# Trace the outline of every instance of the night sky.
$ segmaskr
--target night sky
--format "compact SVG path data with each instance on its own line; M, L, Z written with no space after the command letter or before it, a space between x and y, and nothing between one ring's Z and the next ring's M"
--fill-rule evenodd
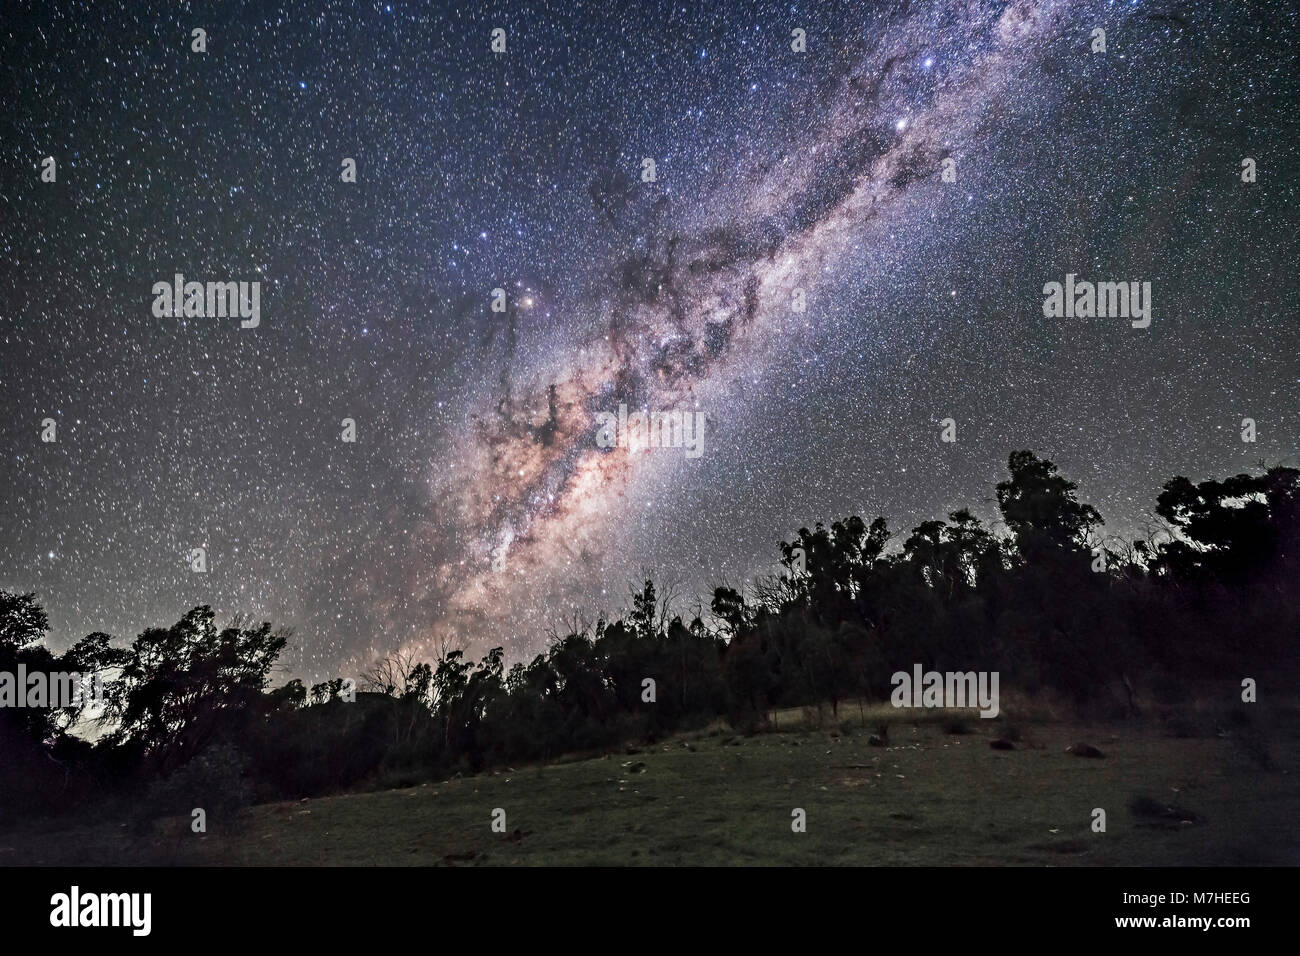
M1199 479L1297 459L1300 395L1295 274L1300 191L1300 7L1282 2L525 3L419 5L380 4L140 3L6 4L0 32L0 588L38 592L58 647L98 629L127 640L202 603L295 628L283 671L312 679L355 673L379 654L462 642L474 654L503 643L509 659L533 653L576 612L618 614L643 570L674 586L687 618L717 583L738 586L774 569L780 540L813 521L884 514L896 532L968 504L989 521L1008 452L1025 447L1054 460L1120 536L1143 529L1162 483L1176 473ZM619 406L704 413L704 453L597 447L595 417ZM1137 330L1124 318L1044 318L1042 287L1066 277L1152 283L1152 325ZM189 281L260 281L260 326L241 329L239 317L155 317L152 286L179 273ZM207 549L208 572L190 570L193 547ZM206 53L191 52L193 28L207 31ZM1257 182L1241 182L1245 157L1257 161ZM1245 417L1257 421L1257 442L1240 439ZM957 442L939 440L945 418L955 419ZM343 418L356 421L356 443L341 441ZM343 159L356 160L356 183L341 181ZM1106 30L1106 53L1091 52L1095 27ZM56 182L41 181L45 157L56 159ZM506 30L506 52L489 49L496 27ZM41 441L45 418L57 422L57 442Z

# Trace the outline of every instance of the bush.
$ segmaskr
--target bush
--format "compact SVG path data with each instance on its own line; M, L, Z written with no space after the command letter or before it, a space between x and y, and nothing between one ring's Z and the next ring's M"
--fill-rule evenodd
M142 822L165 816L189 815L198 807L205 811L209 825L233 821L252 801L252 789L245 779L247 764L243 755L233 746L219 743L198 755L165 778L151 782L142 805Z

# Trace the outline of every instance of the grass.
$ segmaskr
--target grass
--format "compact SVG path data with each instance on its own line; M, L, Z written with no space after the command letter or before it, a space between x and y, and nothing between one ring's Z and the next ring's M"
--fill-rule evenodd
M959 734L951 734L953 713L908 712L904 721L890 707L863 709L842 704L838 720L794 710L777 714L777 731L743 737L720 725L644 747L642 751L511 770L400 789L254 807L236 827L210 820L209 834L192 834L186 820L167 821L142 840L124 826L106 824L0 833L0 864L509 865L961 865L1294 865L1300 862L1300 778L1293 772L1300 743L1294 728L1270 741L1273 766L1263 766L1232 736L1174 737L1158 726L1019 720L1016 750L992 751L988 741L1005 734L1005 722L966 715ZM1064 749L1083 740L1102 748L1104 759L1077 759ZM888 721L889 747L870 747L867 732ZM791 832L792 809L807 811L807 833ZM1093 808L1106 810L1107 832L1092 833ZM493 809L505 809L507 834L491 831Z

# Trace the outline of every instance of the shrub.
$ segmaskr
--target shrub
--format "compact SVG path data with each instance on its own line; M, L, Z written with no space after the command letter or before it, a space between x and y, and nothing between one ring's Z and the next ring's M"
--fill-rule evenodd
M227 744L218 744L207 749L164 778L151 783L141 807L143 821L171 815L190 815L195 808L202 808L206 813L209 825L233 821L252 801L252 789L245 779L246 760L236 748Z

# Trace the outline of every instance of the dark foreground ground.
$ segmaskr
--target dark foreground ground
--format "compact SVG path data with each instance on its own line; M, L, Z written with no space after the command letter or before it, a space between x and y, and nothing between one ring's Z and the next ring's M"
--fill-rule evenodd
M603 865L791 864L928 865L1300 865L1300 725L1288 719L1260 727L1174 729L1151 722L1096 724L1042 720L1010 727L999 721L945 717L904 721L888 709L862 712L841 708L845 723L816 727L811 715L779 714L783 731L743 737L721 726L615 755L516 769L407 788L253 807L237 825L210 819L208 834L191 834L188 820L165 821L143 837L124 824L102 821L0 833L0 865L232 864ZM888 747L872 746L868 738L878 719L892 719ZM1077 757L1065 749L1082 741L1097 747L1103 757ZM791 832L793 809L806 810L807 832ZM999 736L1018 737L1012 750L994 750L989 743ZM1106 832L1092 832L1094 807L1106 811ZM492 831L493 810L505 810L505 833Z

